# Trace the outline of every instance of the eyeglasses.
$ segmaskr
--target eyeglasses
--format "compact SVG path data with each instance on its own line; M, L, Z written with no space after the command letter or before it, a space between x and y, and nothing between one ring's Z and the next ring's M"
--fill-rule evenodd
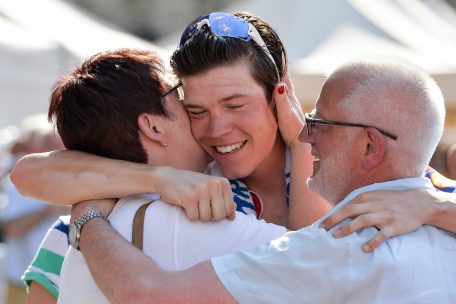
M230 37L239 39L248 42L252 40L259 46L260 46L272 62L275 68L279 81L280 79L278 69L276 64L268 48L255 27L247 21L232 14L220 12L215 12L208 15L204 15L199 17L188 26L183 33L180 40L179 47L180 48L188 41L193 38L198 31L205 25L209 28L214 35L221 37Z
M182 86L182 82L179 81L179 82L163 94L162 93L161 98L164 98L169 95L175 91L177 91L179 101L184 99L184 94Z
M305 113L305 121L307 129L307 132L309 136L312 134L312 130L313 126L318 125L342 126L358 127L365 128L373 128L377 130L384 135L394 140L397 140L397 136L390 133L380 128L374 126L356 123L344 122L328 120L323 119L313 118L310 113Z

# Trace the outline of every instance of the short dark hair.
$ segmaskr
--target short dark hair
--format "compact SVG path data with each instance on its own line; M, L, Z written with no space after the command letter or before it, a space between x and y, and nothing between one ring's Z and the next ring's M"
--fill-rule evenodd
M163 63L158 55L154 52L129 49L122 49L113 51L101 52L89 58L72 72L61 77L54 85L50 100L48 119L54 122L64 144L67 149L78 150L106 157L142 163L147 163L147 155L140 141L138 122L138 116L142 113L147 113L164 116L168 116L161 97L167 86L163 79L164 70Z
M224 65L231 64L244 60L250 64L250 70L254 78L259 84L263 86L268 101L272 100L272 94L275 84L279 81L274 64L258 44L252 40L247 43L237 38L225 37L216 37L207 27L203 26L197 33L182 46L177 49L173 54L171 58L171 66L178 78L200 74L212 68ZM278 35L267 22L255 15L245 12L240 12L233 14L247 21L255 27L264 41L272 56L276 64L281 78L286 74L287 64L287 56L283 45Z

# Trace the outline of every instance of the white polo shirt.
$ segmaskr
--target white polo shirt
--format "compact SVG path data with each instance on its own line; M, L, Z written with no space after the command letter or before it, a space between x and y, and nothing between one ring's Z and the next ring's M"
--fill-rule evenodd
M251 251L237 253L212 259L213 266L220 280L233 297L240 303L404 303L456 303L456 239L454 234L429 226L423 226L414 232L388 239L372 253L366 254L360 248L379 231L372 227L361 230L341 239L334 239L331 234L335 227L329 231L319 228L320 220L311 226L289 233L278 239ZM435 190L429 180L423 177L374 184L353 191L324 218L328 216L358 195L364 192L383 189L393 190L423 188Z
M197 221L191 222L180 207L170 205L158 200L151 204L147 210L144 223L144 253L154 259L165 270L183 270L203 261L238 250L249 250L266 243L286 233L286 228L273 224L269 224L262 220L258 220L252 215L246 215L238 212L234 221L225 220L205 223ZM58 303L109 303L95 283L81 253L70 246L62 267L60 288ZM157 197L152 195L136 195L121 199L116 205L109 217L112 226L126 239L131 242L132 224L134 215L139 207Z

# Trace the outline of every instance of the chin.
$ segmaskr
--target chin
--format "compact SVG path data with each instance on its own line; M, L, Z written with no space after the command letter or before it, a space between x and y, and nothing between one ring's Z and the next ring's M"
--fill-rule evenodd
M230 168L224 168L220 167L220 169L224 177L228 179L238 179L248 177L251 173L247 170L244 169L236 170L237 169L232 167Z
M319 189L320 189L316 184L315 179L313 177L309 177L307 180L307 185L310 190L322 196L321 190L320 192Z
M316 178L313 176L312 176L307 179L307 185L309 189L313 192L318 194L319 195L327 201L332 204L331 200L330 199L330 194L329 196L326 190L325 192L325 187L323 182L319 181L318 177Z

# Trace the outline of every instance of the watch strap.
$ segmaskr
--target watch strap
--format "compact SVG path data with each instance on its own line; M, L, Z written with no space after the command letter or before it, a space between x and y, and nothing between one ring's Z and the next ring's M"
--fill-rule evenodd
M73 247L79 250L79 245L80 237L83 225L93 218L101 218L108 222L109 224L109 221L104 215L101 211L96 211L92 210L85 213L81 216L73 223L74 227L76 230L76 238Z
M105 219L105 217L101 211L93 211L93 210L85 213L75 221L75 223L77 226L81 226L89 220L96 217L101 217Z

